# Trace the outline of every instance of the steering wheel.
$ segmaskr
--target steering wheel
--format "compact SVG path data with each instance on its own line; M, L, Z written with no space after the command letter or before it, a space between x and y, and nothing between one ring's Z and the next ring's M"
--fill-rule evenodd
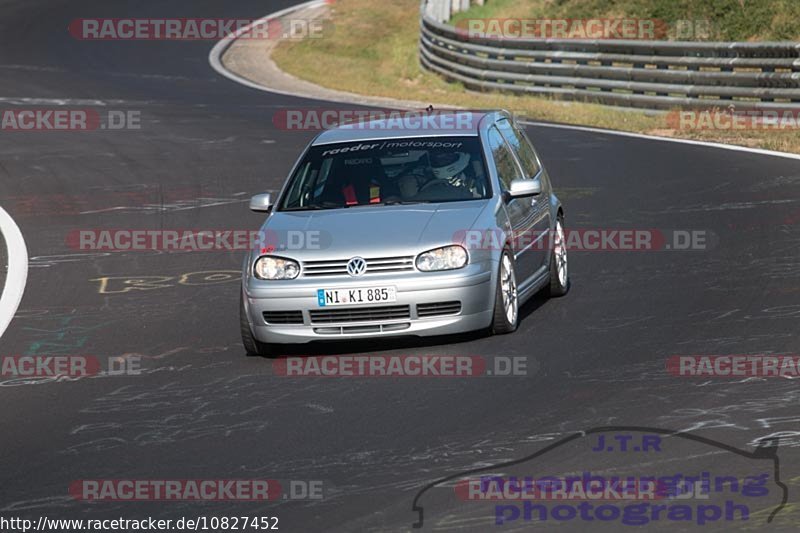
M449 189L456 188L445 180L435 178L427 182L419 189L419 193L430 190L432 191L440 188Z

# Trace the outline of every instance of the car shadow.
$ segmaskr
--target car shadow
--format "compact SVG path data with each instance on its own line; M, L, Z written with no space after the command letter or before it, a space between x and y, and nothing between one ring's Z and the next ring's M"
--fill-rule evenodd
M540 291L528 300L520 309L520 324L527 318L550 300L550 298L544 294L544 291Z

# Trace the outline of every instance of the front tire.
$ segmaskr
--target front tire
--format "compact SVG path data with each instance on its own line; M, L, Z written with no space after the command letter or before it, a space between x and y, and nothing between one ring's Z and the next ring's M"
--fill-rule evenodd
M493 320L491 330L492 334L507 334L516 330L519 322L519 307L517 287L513 257L508 249L505 249L501 257L498 273L498 279L496 291Z
M248 356L259 356L272 358L276 357L271 345L259 341L253 336L248 319L244 304L244 297L240 291L240 330L243 344Z
M559 213L556 223L553 240L553 248L550 259L550 281L547 294L551 297L557 297L564 296L570 290L570 284L567 253L567 247L563 222L564 220L563 215Z

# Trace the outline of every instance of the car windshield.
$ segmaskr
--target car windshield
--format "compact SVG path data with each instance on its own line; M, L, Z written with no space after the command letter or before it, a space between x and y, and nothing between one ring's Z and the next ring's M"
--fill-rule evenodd
M410 203L424 203L458 201L489 198L491 192L478 137L443 137L377 140L312 146L295 172L280 205L280 210L337 209L358 206L374 206Z

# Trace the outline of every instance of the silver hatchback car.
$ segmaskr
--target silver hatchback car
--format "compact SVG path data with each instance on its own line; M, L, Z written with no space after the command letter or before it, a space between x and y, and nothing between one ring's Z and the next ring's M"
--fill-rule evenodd
M275 344L294 344L320 340L439 335L485 329L496 334L513 332L519 324L519 306L543 288L553 296L565 295L570 287L562 209L547 174L529 140L506 111L464 113L446 126L368 123L329 130L317 136L300 157L274 204L269 193L252 197L251 210L269 213L259 233L267 239L248 254L243 265L240 316L243 345L251 355L276 355Z

